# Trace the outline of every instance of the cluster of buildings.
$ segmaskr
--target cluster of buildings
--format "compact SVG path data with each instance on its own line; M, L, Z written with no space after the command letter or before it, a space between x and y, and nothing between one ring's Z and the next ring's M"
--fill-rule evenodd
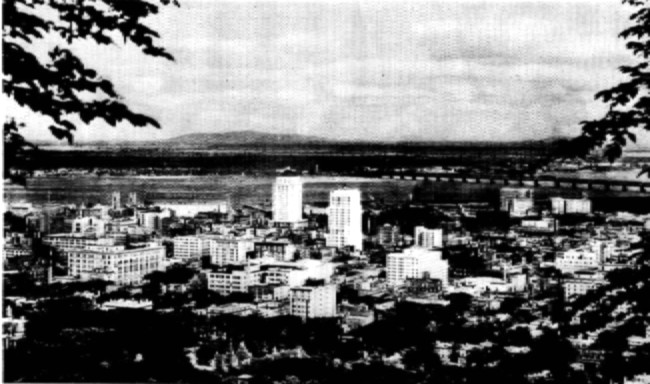
M536 198L534 189L526 187L505 187L500 190L500 207L501 211L507 212L513 217L525 217L535 215L541 210L540 205ZM590 199L584 196L579 198L550 197L546 203L550 203L550 206L546 206L552 215L587 214L592 213L592 203Z
M342 187L330 191L327 206L319 209L303 203L303 179L298 176L279 176L273 185L271 204L233 206L227 202L153 205L141 202L136 193L130 193L124 203L119 192L112 193L109 205L49 205L37 207L27 203L13 203L7 207L15 222L23 226L22 231L5 227L4 262L10 274L24 260L29 260L47 248L45 259L60 260L62 265L44 263L34 275L42 276L46 284L55 280L78 281L101 279L123 287L141 286L152 272L165 270L173 264L183 264L193 269L207 289L224 296L247 297L250 302L210 309L205 313L260 313L266 316L293 315L304 319L340 317L350 330L374 321L377 309L399 300L447 305L449 293L466 293L482 305L492 306L508 297L529 298L542 291L558 286L569 301L604 284L607 271L632 265L640 254L640 234L650 228L650 217L638 216L623 218L605 215L605 223L595 221L590 199L553 197L546 201L537 200L533 188L502 188L497 210L485 204L434 204L433 208L442 218L437 225L424 225L407 217L400 221L379 222L371 233L364 224L369 213L381 219L381 207L369 209L359 189ZM464 223L479 218L483 212L497 216L507 212L510 221L507 229L482 228L467 230ZM350 291L375 303L363 306L347 302ZM566 224L562 219L568 216L578 217L577 224ZM136 307L153 308L149 303Z

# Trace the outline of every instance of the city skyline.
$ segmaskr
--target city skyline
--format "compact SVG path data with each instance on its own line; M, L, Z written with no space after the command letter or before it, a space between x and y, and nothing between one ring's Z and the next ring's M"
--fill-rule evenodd
M179 8L166 9L147 22L161 33L161 41L177 59L174 63L139 57L138 50L131 46L106 48L80 43L72 48L90 65L115 83L117 89L135 110L159 120L163 129L126 127L108 128L101 124L79 128L76 141L165 139L192 132L216 133L244 130L310 135L348 140L511 141L578 135L580 121L600 117L606 106L592 98L595 93L616 84L621 78L616 68L632 59L617 34L628 25L628 9L619 3L558 2L412 2L404 4L389 2L352 3L250 2L239 3L184 1ZM42 117L27 120L37 126L25 129L29 139L49 139ZM639 135L640 145L650 144L647 132Z

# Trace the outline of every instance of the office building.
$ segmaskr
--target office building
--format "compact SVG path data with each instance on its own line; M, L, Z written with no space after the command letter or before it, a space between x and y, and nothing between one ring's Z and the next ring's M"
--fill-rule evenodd
M275 262L261 265L262 274L260 282L270 284L283 284L292 287L304 285L309 280L320 280L329 282L335 270L333 263L325 262L320 260L308 259L302 259L298 261L290 263L284 262Z
M212 237L206 237L208 253L212 264L217 265L221 265L242 263L246 261L248 257L248 253L254 251L254 239L247 237L221 236L216 236Z
M448 274L449 268L448 261L442 259L442 251L416 247L406 249L400 253L391 253L387 255L387 267L386 271L388 284L395 286L404 284L407 279L418 279L426 277L433 279L439 279L445 288L448 284Z
M442 229L429 229L422 226L416 226L415 229L414 238L415 242L414 245L420 247L429 249L440 248L443 246L443 233Z
M328 209L328 219L329 233L327 237L327 245L340 248L350 246L357 250L361 250L363 241L362 226L362 217L361 194L360 190L356 189L339 189L330 192L330 203Z
M225 265L215 266L206 272L207 282L208 289L215 291L222 295L228 295L234 293L249 293L249 287L260 284L260 264L229 264Z
M500 189L500 207L501 211L509 212L512 217L523 217L533 213L534 207L534 190L530 188L521 188L505 187Z
M126 240L126 235L121 236L123 237L114 236L99 238L94 234L80 233L66 233L62 234L53 234L45 236L43 240L44 243L63 251L71 249L84 248L88 246L101 245L118 245L123 244Z
M130 192L128 195L128 205L132 207L137 207L138 203L137 193L135 192Z
M272 202L273 216L273 221L277 223L296 223L302 221L302 195L303 191L302 180L300 177L294 176L292 177L278 177L275 182L273 188L273 198Z
M137 212L136 217L137 215L138 224L142 227L151 231L158 231L162 230L162 219L166 217L171 217L171 211L160 212L150 211L145 211L143 212Z
M99 237L103 236L106 232L106 222L103 220L90 216L92 217L82 217L74 219L72 223L72 233L79 234L93 234Z
M151 245L143 248L127 249L123 246L109 246L98 245L94 246L87 246L82 249L70 249L65 252L68 262L68 275L78 277L84 280L99 279L111 281L119 285L130 285L142 283L144 276L154 271L162 270L165 257L165 248L161 246Z
M298 248L287 240L279 240L275 241L267 240L265 241L259 241L254 243L254 247L255 255L259 258L271 258L278 261L292 261L294 258Z
M119 191L118 191L111 193L111 209L113 210L117 210L121 209L121 195Z
M382 225L384 226L379 227L378 232L378 243L385 247L390 247L398 245L401 241L401 234L399 226L387 224Z
M552 213L557 215L574 214L590 214L592 211L592 205L591 200L587 198L575 199L567 199L559 197L554 197L550 199L551 203Z
M575 249L571 249L564 252L559 252L556 256L555 267L564 273L587 269L597 269L602 265L603 261L601 255L586 248L579 248Z
M174 257L185 260L196 259L200 259L201 257L209 255L209 244L206 238L198 236L178 236L173 238L173 245Z
M336 297L337 290L336 285L330 284L316 284L308 284L304 286L291 288L290 293L290 315L302 318L303 320L311 318L320 318L333 317L337 316Z
M502 211L509 211L510 206L512 199L534 199L534 190L530 188L502 187L500 191L500 206Z
M602 285L607 284L603 273L591 271L578 271L571 277L563 279L563 288L566 299L573 298L585 294L589 291L597 288Z

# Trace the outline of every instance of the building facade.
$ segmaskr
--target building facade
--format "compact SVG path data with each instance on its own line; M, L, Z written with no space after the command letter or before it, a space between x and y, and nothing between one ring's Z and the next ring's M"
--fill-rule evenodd
M254 251L254 242L252 238L248 238L224 236L222 237L214 237L206 238L207 244L208 254L213 265L221 265L242 263L246 261L248 257L248 253Z
M592 205L591 200L587 198L575 199L567 199L559 197L550 198L551 204L552 213L557 215L574 214L590 214L592 211Z
M227 265L217 266L206 272L208 289L215 291L222 295L228 295L236 292L243 293L248 293L250 287L260 283L260 265L233 264Z
M513 208L513 200L517 199L530 200L532 201L534 198L534 190L530 188L525 188L505 187L500 189L500 205L501 211L511 212Z
M387 224L382 225L384 226L379 227L378 232L378 243L385 247L389 247L398 245L401 241L401 234L399 226Z
M334 317L337 315L336 300L336 294L337 292L336 285L330 284L324 284L316 286L304 286L291 288L290 293L290 314L304 319Z
M254 250L257 257L264 258L271 258L280 261L292 261L297 250L296 246L287 241L260 241L254 243Z
M302 221L302 195L303 191L302 178L295 176L291 177L277 177L273 187L273 198L272 202L273 216L273 221L277 223L294 223Z
M174 257L185 260L196 259L200 259L201 257L209 255L209 244L207 240L199 236L178 236L173 238L173 245Z
M327 237L327 245L340 248L350 246L357 250L361 250L363 246L361 193L359 189L340 189L330 192L330 202L328 210L328 221L329 233Z
M602 259L599 254L588 249L582 248L575 249L571 249L564 252L559 252L556 256L555 267L564 273L587 269L598 269L602 264Z
M415 246L421 247L429 249L440 248L443 246L443 229L429 229L423 226L416 226L414 233Z
M387 255L387 267L386 271L387 281L389 285L396 286L404 285L407 279L415 279L426 278L437 279L441 281L443 287L448 286L448 274L449 268L448 261L442 259L442 250L429 250L425 248L414 247L406 249L400 253L391 253Z
M606 284L606 281L602 273L595 272L586 272L582 273L577 273L572 277L563 279L563 287L565 298L567 299L583 295L589 291L597 288L602 285Z
M165 247L152 245L144 248L127 249L123 246L88 246L83 249L73 249L66 251L68 263L68 274L75 277L79 277L85 280L92 279L101 279L111 281L119 285L130 285L142 283L144 276L154 271L162 270L165 257Z

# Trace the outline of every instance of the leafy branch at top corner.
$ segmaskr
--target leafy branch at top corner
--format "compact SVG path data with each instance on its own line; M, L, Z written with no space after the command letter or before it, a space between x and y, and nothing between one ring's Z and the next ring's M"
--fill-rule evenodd
M603 154L611 162L622 156L623 148L630 142L635 143L638 135L634 132L641 130L650 131L650 73L648 60L650 56L650 0L622 0L623 4L632 7L633 11L629 18L633 24L621 32L618 37L626 40L626 47L632 54L637 63L630 65L619 66L619 70L627 79L608 89L598 92L594 97L609 106L608 111L600 119L581 122L582 134L571 141L571 153L575 156L584 158L595 148L604 148Z

